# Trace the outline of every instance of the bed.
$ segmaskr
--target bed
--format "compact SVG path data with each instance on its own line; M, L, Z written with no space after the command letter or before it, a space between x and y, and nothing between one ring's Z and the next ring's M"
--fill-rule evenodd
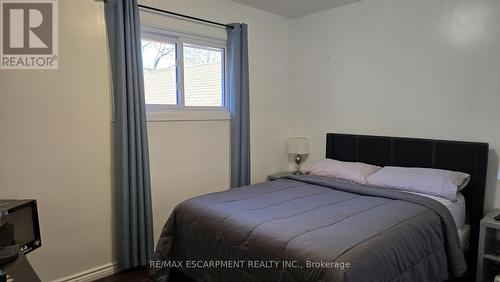
M471 174L471 180L463 192L463 201L467 207L467 217L458 205L450 207L430 197L388 189L381 189L315 176L293 176L283 179L201 196L183 202L173 211L163 230L150 266L151 277L155 281L174 281L173 273L179 273L197 281L439 281L462 278L466 281L473 277L477 247L479 223L482 216L488 151L488 144L482 143L339 134L327 134L326 157L343 161L357 161L383 166L414 166L462 171Z

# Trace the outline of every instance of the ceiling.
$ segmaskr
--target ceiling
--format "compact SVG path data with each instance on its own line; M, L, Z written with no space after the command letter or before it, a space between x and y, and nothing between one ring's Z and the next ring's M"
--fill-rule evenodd
M230 0L239 3L259 9L280 15L290 18L295 18L304 16L318 12L357 2L362 0Z

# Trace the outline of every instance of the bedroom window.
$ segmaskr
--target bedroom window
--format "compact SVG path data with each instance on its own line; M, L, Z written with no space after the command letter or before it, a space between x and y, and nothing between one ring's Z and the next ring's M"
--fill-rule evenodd
M142 50L145 96L147 112L159 112L177 110L183 111L198 110L211 111L216 110L227 111L226 83L225 42L183 35L155 29L142 27Z

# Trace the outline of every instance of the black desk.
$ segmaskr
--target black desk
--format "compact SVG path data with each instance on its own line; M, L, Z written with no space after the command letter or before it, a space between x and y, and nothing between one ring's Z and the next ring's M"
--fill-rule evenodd
M1 269L13 279L13 282L41 282L41 281L26 258L22 252L21 252L17 258L17 259L11 262L4 265L0 266L0 270Z

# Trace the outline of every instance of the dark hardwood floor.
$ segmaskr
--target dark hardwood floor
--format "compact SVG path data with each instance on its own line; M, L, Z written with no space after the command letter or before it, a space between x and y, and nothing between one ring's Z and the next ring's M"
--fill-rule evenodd
M148 282L152 280L150 280L146 269L140 268L139 269L135 269L126 271L119 273L98 280L95 282Z
M115 274L95 281L97 282L153 282L149 277L147 269L143 268L137 268ZM172 269L169 281L176 282L196 282L196 281L183 274L183 273L176 269Z

